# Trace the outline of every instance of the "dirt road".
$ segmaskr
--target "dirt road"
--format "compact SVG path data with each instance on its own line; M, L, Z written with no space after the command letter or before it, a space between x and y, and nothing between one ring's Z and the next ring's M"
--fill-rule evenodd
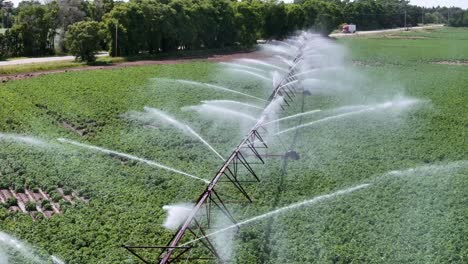
M117 63L112 65L106 66L84 66L72 68L44 71L25 73L2 75L0 75L0 82L5 82L13 80L26 79L48 74L88 70L104 70L129 67L149 65L164 64L170 64L187 63L196 60L202 60L216 62L230 61L235 59L246 58L261 58L264 56L261 52L255 51L248 51L246 52L237 52L226 54L209 55L203 56L175 58L156 60L144 60L127 62Z
M61 61L72 61L76 58L73 56L53 56L51 57L46 57L32 58L16 59L8 61L0 61L0 66L5 66L18 65L36 63L56 62ZM104 52L96 55L98 57L108 56L108 52Z
M405 28L396 28L394 29L379 30L367 31L357 31L357 32L353 34L345 33L338 33L330 34L329 36L333 38L353 37L370 35L375 34L389 33L394 32L404 31L407 29ZM429 26L413 27L409 28L409 30L427 29L444 27L444 25L427 25Z

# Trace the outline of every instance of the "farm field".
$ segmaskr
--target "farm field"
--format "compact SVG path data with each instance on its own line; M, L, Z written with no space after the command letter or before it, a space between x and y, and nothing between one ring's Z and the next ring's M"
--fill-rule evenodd
M243 226L237 235L228 231L219 243L231 245L222 251L235 263L466 263L468 258L467 227L468 177L468 66L458 62L468 62L468 29L445 28L415 32L402 32L385 36L336 40L348 52L343 63L348 70L327 76L338 81L328 91L296 96L295 103L284 112L284 116L319 109L318 113L280 123L280 130L330 117L338 107L381 104L396 98L408 98L418 102L415 106L399 111L375 111L333 119L286 133L280 139L271 137L273 155L293 149L301 156L299 160L267 159L267 166L259 167L261 183L250 184L247 188L255 201L251 204L232 204L235 217L240 220L254 217L278 208L352 187L363 186L359 190L278 214ZM262 101L236 94L219 91L173 81L179 79L219 84L256 97L266 98L270 91L263 82L226 73L218 63L198 61L187 63L53 74L0 84L0 187L20 192L25 188L56 192L57 188L66 189L84 198L73 203L59 202L62 213L46 218L0 208L0 229L30 244L41 259L54 254L67 263L140 263L122 248L123 244L146 245L165 245L174 234L162 226L167 215L162 206L194 201L205 188L203 182L138 162L59 142L59 137L152 160L204 179L211 179L221 164L221 160L197 140L163 124L144 125L128 117L149 107L162 110L188 124L206 139L224 156L229 154L253 123L247 120L225 118L224 122L186 109L205 100L236 100L264 107ZM13 254L12 263L35 263L35 259ZM12 133L31 137L13 140ZM226 187L225 192L230 197L233 189ZM250 110L253 116L260 113Z

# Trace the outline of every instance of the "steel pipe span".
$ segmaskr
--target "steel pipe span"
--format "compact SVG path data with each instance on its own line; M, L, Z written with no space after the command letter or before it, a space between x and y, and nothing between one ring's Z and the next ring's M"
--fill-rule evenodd
M256 148L262 148L254 144L260 142L267 147L260 134L259 129L263 128L268 121L268 115L273 105L279 102L279 106L289 105L288 100L291 101L299 81L295 78L296 66L301 62L303 54L302 53L304 46L299 47L291 66L278 84L274 88L260 117L244 138L225 161L208 185L203 193L199 197L194 207L186 219L177 231L167 246L122 246L145 263L149 263L133 250L138 248L143 249L154 248L163 249L158 258L160 264L172 263L191 248L178 246L184 236L188 231L196 236L192 229L192 225L198 227L201 233L204 234L203 229L197 219L197 215L206 203L215 203L235 224L235 221L214 189L225 175L249 201L252 201L237 179L237 166L241 163L259 182L259 180L249 163L241 152L242 150L248 148L263 164L264 162ZM210 242L207 238L204 244L216 258L220 258ZM172 256L178 250L182 250L175 257ZM219 204L214 201L213 197L218 198ZM232 170L230 166L234 167Z
M269 112L269 108L274 101L285 94L289 96L289 95L285 89L289 86L284 82L291 78L294 74L295 68L295 64L289 67L289 71L283 78L279 84L277 85L268 99L268 102L265 108L257 122L251 129L223 164L209 184L204 192L199 197L195 206L185 221L180 227L168 245L166 251L162 253L160 263L161 264L171 263L171 257L177 248L181 240L188 229L203 206L208 200L217 184L225 173L228 168L238 156L242 149L247 144L251 144L251 139L257 137L259 128L261 128L264 123ZM299 50L297 55L294 60L295 63L299 63L302 55L302 46Z

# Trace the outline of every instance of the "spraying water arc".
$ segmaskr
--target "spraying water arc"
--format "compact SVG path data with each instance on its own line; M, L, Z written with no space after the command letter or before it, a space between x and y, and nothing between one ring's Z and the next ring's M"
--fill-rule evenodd
M210 105L210 104L217 105L233 104L238 106L242 106L259 110L263 110L263 108L249 103L242 102L231 100L203 100L202 103Z
M46 142L40 139L33 137L24 135L10 134L6 134L0 133L0 141L10 141L23 144L40 147L46 147L50 145Z
M273 81L271 79L257 73L251 71L240 69L230 69L230 71L237 72L253 76L259 79L264 80L269 82Z
M14 255L18 255L25 259L22 261L26 260L28 264L29 263L37 263L41 264L50 263L47 258L39 255L35 251L31 246L24 242L4 232L0 231L0 264L6 264L10 263L9 260L8 253L13 252ZM49 257L52 263L59 264L63 264L63 261L53 255ZM9 251L2 251L7 249Z
M275 55L275 57L276 57L285 64L290 67L292 67L294 65L292 61L287 59L284 57L280 55Z
M211 150L222 160L225 161L225 158L217 151L205 140L197 133L190 127L187 125L186 124L186 129L196 137Z
M260 65L274 69L281 71L284 73L289 73L289 70L282 67L280 67L271 63L268 63L260 60L252 59L240 59L239 61L245 62L248 63Z
M266 125L277 122L291 119L303 116L310 115L323 111L319 109L315 109L317 110L306 111L308 112L300 113L296 114L281 118L270 121L265 123L265 125Z
M244 93L237 91L224 87L217 85L213 85L213 84L197 82L193 81L183 80L174 80L177 82L190 85L197 86L207 87L223 91L237 94L241 95L255 99L266 102L265 101L265 100L261 98Z
M226 116L235 117L239 117L252 121L257 121L257 118L254 117L248 114L238 111L237 111L227 108L214 105L204 104L203 105L187 107L186 109L188 109L196 111L200 113L216 113L220 115L221 117L225 118Z
M159 163L153 161L138 157L128 154L107 149L91 145L81 143L63 138L58 138L57 141L64 143L69 144L83 148L100 152L107 154L113 155L132 160L147 164L148 165L159 168L179 174L185 176L202 181L207 184L209 184L209 181L201 178L181 171Z
M244 69L249 70L258 71L260 73L265 74L268 72L264 70L254 67L249 66L242 64L236 63L222 62L219 64L229 66L231 67Z
M403 109L411 106L419 102L418 100L410 99L402 99L398 100L390 101L379 104L371 105L358 110L353 110L349 112L327 117L308 123L289 128L281 131L274 135L279 135L293 131L299 129L311 126L328 121L342 118L354 115L365 113L367 112L381 110L395 108L399 109Z
M164 121L177 128L183 132L188 132L188 134L193 136L196 138L206 146L215 154L224 161L224 159L214 147L210 144L200 135L196 132L189 126L180 122L173 117L167 114L160 110L148 107L144 107L145 114L158 118L160 120ZM139 116L139 115L135 116L138 120ZM144 116L143 119L145 119Z
M244 225L254 222L259 221L263 219L276 216L276 215L284 213L290 210L297 209L301 207L314 205L321 202L335 198L339 196L349 194L357 191L363 189L367 188L371 186L371 184L362 184L357 186L341 190L328 194L318 196L309 200L304 201L292 204L266 213L246 220L242 221L238 223L216 231L208 234L204 236L188 242L181 245L182 246L186 246L194 243L203 239L226 231Z

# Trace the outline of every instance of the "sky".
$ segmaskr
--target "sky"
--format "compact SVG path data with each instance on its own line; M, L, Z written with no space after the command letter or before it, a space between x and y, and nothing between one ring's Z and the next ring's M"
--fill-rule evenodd
M438 6L445 6L452 7L450 6L460 7L466 9L468 8L468 0L410 0L410 3L414 5L429 7Z
M447 6L452 7L450 6L460 7L466 9L468 8L468 0L410 0L411 4L416 5L428 7L436 6L440 5L441 6ZM15 5L16 6L22 0L11 0ZM293 2L293 0L283 0L286 2Z

